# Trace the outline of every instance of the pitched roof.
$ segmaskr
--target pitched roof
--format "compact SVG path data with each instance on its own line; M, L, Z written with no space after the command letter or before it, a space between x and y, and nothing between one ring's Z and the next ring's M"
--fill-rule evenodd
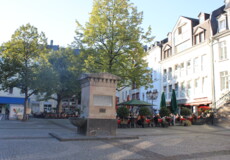
M215 10L211 13L211 26L213 35L215 35L217 33L218 29L218 24L217 17L225 12L224 10L225 6L224 4L223 6Z
M192 27L193 27L199 24L199 19L192 18L183 16L181 16L192 21Z

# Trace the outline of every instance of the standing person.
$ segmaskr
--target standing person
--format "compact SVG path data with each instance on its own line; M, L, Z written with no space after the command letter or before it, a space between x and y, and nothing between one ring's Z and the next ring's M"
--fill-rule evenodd
M8 120L9 120L9 109L7 107L5 114L6 115L5 119Z
M171 123L173 127L175 124L176 116L175 115L171 113L170 119L171 117Z
M154 118L154 122L156 128L158 125L158 117L159 119L158 115L155 115Z

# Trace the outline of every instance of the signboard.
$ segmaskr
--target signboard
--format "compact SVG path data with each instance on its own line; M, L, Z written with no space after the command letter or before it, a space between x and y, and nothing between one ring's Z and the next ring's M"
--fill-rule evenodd
M94 105L95 106L101 106L106 107L107 106L112 107L113 103L112 102L112 98L114 97L110 96L106 96L98 95L94 95L94 101L93 99Z
M21 119L23 117L24 107L23 105L11 104L10 106L10 110L9 119Z

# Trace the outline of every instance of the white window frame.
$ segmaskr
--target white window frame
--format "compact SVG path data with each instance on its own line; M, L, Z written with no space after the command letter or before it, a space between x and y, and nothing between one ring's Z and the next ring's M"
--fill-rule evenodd
M219 43L219 60L222 61L227 59L227 48L226 41L222 41L220 42Z
M229 75L228 71L222 71L224 72L220 72L220 87L221 91L223 91L229 89L229 77L228 73Z
M218 22L219 33L220 32L226 30L226 18L224 17L225 18L221 18Z

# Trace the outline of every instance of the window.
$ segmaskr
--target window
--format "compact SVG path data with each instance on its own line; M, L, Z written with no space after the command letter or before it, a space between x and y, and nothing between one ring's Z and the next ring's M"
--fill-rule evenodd
M200 42L204 42L205 38L205 36L204 32L202 32L198 35L200 35Z
M198 58L198 57L194 59L194 67L193 65L194 69L193 67L194 73L198 72L199 65Z
M229 77L228 72L229 71L222 71L224 72L220 72L220 84L221 82L220 87L221 87L221 91L229 88L229 82L228 75Z
M9 94L13 94L13 87L10 87L8 91Z
M171 56L172 52L171 53L171 48L164 50L163 58L165 59L166 58Z
M199 90L200 88L199 83L199 79L200 78L194 80L194 93L195 95L199 94Z
M191 74L191 60L189 60L188 62L187 60L186 67L186 74L189 75Z
M49 105L44 105L44 112L51 112L51 107L53 106Z
M225 30L226 28L226 19L223 19L219 21L219 32Z
M178 30L178 34L179 36L182 32L182 27L179 27Z
M191 81L188 81L187 84L187 97L190 97L191 95Z
M205 38L205 36L204 32L201 32L195 35L195 44L198 44L204 42Z
M195 44L199 44L199 40L200 42L199 38L199 34L197 35L195 35Z
M168 76L168 80L171 80L172 78L172 68L169 68Z
M168 97L170 100L172 93L172 85L169 85L169 90Z
M175 67L175 71L174 78L177 79L178 77L178 65L176 63Z
M167 98L167 86L164 86L163 89L165 96L166 100Z
M157 80L157 71L154 71L154 76L153 74L154 80Z
M207 78L208 77L203 77L202 80L202 92L203 94L206 93L208 85Z
M166 82L167 80L167 70L165 68L164 70L163 73L164 71L163 78L163 82Z
M179 70L178 69L178 65L175 65L175 71Z
M181 84L181 88L180 97L185 97L185 85L183 81Z
M184 68L184 63L181 63L180 66L180 75L183 76L184 76L185 71Z
M226 43L227 42L223 41L219 43L219 60L221 61L222 60L226 60L227 58L227 52Z
M207 65L208 67L207 59L207 55L202 55L201 58L201 69L202 71L206 71Z
M178 96L178 83L176 83L175 86L175 91L177 98Z

